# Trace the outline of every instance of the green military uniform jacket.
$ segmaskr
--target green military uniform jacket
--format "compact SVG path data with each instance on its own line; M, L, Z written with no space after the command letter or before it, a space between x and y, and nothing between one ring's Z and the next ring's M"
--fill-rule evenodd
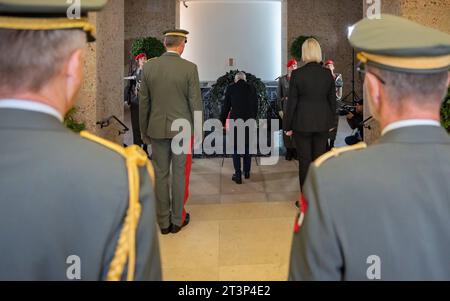
M124 158L117 153L99 144L83 138L67 129L61 122L54 117L43 113L14 109L1 108L0 113L0 204L0 280L72 280L67 277L67 271L73 262L69 260L72 255L79 256L81 280L105 280L117 246L119 234L122 229L128 206L129 194L127 171ZM161 280L161 268L158 237L156 231L155 200L150 178L146 170L140 169L140 201L142 208L136 239L136 267L135 280Z
M178 133L170 131L173 122L178 119L184 119L190 122L193 134L194 111L202 112L203 108L197 66L194 64L182 58L177 53L167 52L160 57L151 60L144 65L143 75L140 92L140 125L142 134L154 139L169 139L174 137Z
M308 204L303 222L298 233L294 235L291 258L290 280L371 280L376 271L371 269L379 263L381 280L450 280L450 184L450 138L443 128L428 126L413 126L393 130L382 136L378 143L363 150L350 151L329 159L319 166L312 164L304 189L305 198Z
M286 99L289 95L289 84L288 75L284 75L279 78L278 83L277 93L278 95L278 112L282 111L284 115L286 113L286 109L287 99Z

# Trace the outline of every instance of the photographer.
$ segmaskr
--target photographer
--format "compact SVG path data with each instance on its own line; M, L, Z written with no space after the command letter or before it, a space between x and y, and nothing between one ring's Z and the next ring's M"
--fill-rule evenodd
M126 89L126 95L125 93L126 101L130 107L132 127L133 137L133 142L134 144L142 147L147 154L148 152L148 146L142 141L141 136L139 125L139 89L140 89L142 73L144 64L147 62L147 57L145 53L141 53L135 57L137 68L132 72L132 76L136 79L130 81Z
M325 68L330 70L332 74L335 81L336 91L336 100L339 101L342 99L343 93L343 84L344 86L343 78L342 74L338 73L335 72L335 64L333 60L327 60L324 65ZM340 115L336 114L334 119L335 123L334 124L334 128L330 130L330 135L329 139L328 150L330 150L334 147L336 139L338 129L339 121L339 116Z
M362 141L363 141L364 129L362 122L364 118L363 115L363 99L355 101L356 107L345 108L341 111L341 115L346 117L349 125L354 131L356 128L356 132L352 135L345 138L346 145L354 145Z

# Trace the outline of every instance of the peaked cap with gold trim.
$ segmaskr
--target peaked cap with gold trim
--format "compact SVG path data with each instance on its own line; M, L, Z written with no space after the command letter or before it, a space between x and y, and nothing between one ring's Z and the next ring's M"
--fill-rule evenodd
M177 36L187 38L187 37L189 33L188 31L180 29L171 29L173 30L168 30L164 32L163 31L164 36Z
M95 41L95 26L88 22L87 13L101 10L107 2L107 0L85 0L79 1L75 0L71 1L63 0L0 0L0 28L5 29L28 30L49 30L72 29L77 29L85 31L89 42ZM79 12L80 16L73 16L73 12Z
M401 17L387 14L382 14L380 19L364 19L356 24L354 29L349 39L351 44L358 53L358 59L362 62L377 67L388 70L410 73L434 73L444 71L450 69L450 34L446 33L424 26Z

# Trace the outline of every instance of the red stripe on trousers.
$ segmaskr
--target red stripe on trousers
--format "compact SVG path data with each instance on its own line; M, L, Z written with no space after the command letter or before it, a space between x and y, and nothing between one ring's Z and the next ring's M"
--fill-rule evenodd
M192 162L192 149L194 137L191 137L189 152L187 155L185 167L185 191L183 205L182 219L182 223L183 225L187 214L185 207L187 203L189 196L189 187L190 177Z

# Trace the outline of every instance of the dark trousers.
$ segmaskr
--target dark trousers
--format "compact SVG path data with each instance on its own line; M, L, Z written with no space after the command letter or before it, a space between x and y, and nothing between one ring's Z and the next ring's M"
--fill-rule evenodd
M241 158L243 158L244 172L245 173L250 173L251 169L251 159L252 159L250 154L242 155L233 154L233 162L236 174L241 176L242 172Z
M233 156L233 163L236 175L241 175L242 173L242 169L241 158L243 158L244 172L245 173L250 173L251 169L251 164L250 143L249 131L246 127L245 132L245 137L244 154L239 154L239 148L238 146L239 142L237 139L238 136L237 129L235 129L234 152L232 158Z
M130 108L133 138L133 144L140 146L142 146L143 142L141 138L140 128L139 121L139 104L134 102L131 102Z
M328 142L329 134L328 132L294 132L294 140L297 148L297 152L299 161L299 175L300 185L301 191L305 182L310 164L323 154L327 152L327 146Z

